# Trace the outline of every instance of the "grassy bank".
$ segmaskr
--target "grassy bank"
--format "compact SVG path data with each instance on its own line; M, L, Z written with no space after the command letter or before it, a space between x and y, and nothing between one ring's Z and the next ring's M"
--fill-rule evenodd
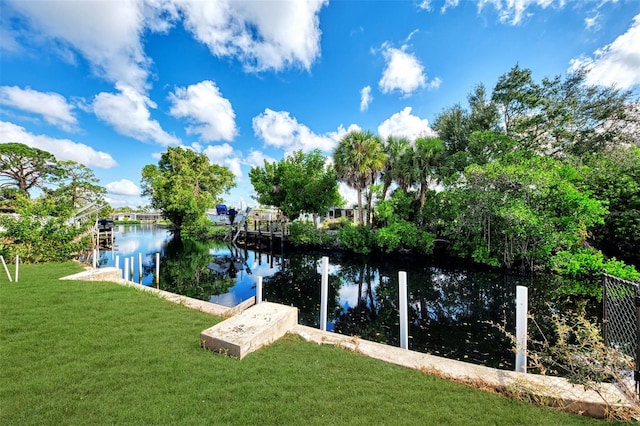
M61 281L57 278L80 270L73 264L39 266L21 265L20 283L8 283L5 275L0 282L0 425L113 424L429 424L528 424L583 424L597 421L515 401L339 349L305 342L295 337L289 337L249 355L241 361L199 348L199 332L220 320L163 300L153 295L111 283Z

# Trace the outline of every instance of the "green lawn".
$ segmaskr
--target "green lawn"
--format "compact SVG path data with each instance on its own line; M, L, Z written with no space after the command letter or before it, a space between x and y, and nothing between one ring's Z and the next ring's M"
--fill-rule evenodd
M219 319L169 302L150 294L112 283L60 281L56 278L79 271L77 264L21 265L20 283L8 283L5 275L0 279L0 425L204 424L378 424L533 425L601 423L594 420L533 406L328 346L320 346L291 336L249 355L241 361L201 349L199 345L199 332L217 323Z

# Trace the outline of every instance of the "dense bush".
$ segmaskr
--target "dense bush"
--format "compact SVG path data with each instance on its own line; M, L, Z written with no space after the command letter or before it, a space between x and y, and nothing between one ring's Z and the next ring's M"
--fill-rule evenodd
M403 220L396 220L385 227L378 229L375 234L377 246L387 253L399 250L415 250L426 255L432 253L433 247L434 236L426 231L420 229L413 223Z
M312 222L294 221L289 226L290 233L289 240L292 244L299 246L316 247L323 247L331 245L335 242L335 236L321 229L316 228Z
M80 254L83 249L89 245L90 236L81 228L66 224L64 218L58 218L54 217L44 218L33 215L23 215L19 216L0 216L0 227L4 228L3 236L0 242L0 254L7 259L13 258L18 254L21 262L32 263L65 261L73 258Z
M352 224L346 226L338 231L338 241L341 247L359 254L369 254L372 248L376 246L376 242L375 235L371 228L364 226L360 226Z

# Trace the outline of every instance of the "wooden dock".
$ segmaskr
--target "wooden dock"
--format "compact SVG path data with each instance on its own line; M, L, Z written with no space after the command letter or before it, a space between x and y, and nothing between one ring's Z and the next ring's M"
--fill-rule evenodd
M274 243L279 243L282 247L290 234L289 229L290 221L282 219L271 220L249 217L230 227L230 232L226 235L230 236L233 235L232 241L235 242L240 238L242 245L252 245L257 247L267 243L272 250Z

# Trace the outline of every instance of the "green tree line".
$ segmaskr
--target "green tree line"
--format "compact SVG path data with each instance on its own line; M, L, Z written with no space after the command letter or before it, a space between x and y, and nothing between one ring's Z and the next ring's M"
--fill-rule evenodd
M630 279L640 279L634 268L618 261L617 257L639 265L640 226L640 105L631 92L614 88L588 85L585 71L535 82L531 71L517 65L500 77L491 92L479 83L467 97L467 105L456 104L441 111L433 122L437 137L421 137L411 140L393 135L384 140L369 131L351 131L340 140L333 154L333 170L335 177L357 191L358 225L346 225L337 232L337 244L357 252L411 250L430 253L436 246L450 255L487 265L531 271L549 269L577 277L609 272ZM276 206L282 205L281 190L285 175L279 168L292 158L251 170L252 182L260 200ZM302 243L331 243L331 238L293 235ZM298 225L295 234L317 234L313 227Z

